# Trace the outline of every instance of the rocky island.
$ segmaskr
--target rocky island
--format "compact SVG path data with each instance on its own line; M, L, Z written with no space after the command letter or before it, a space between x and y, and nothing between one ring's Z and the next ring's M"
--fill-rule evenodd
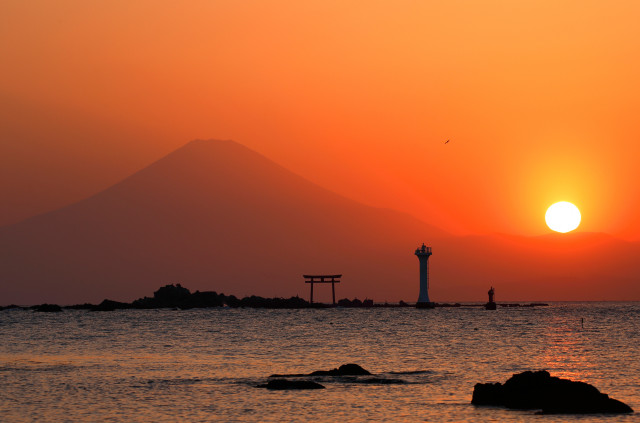
M287 298L266 298L254 295L241 298L212 291L192 291L178 283L163 286L153 293L152 297L145 297L137 299L129 303L106 299L98 304L85 303L81 304L62 306L55 304L44 304L29 306L8 305L4 307L0 306L0 310L19 309L43 312L59 312L65 309L100 311L112 311L122 309L159 309L163 308L184 309L225 307L234 308L296 309L311 308L327 308L336 306L330 304L312 303L298 296ZM351 299L344 298L337 301L337 307L346 308L401 307L416 307L401 300L398 304L382 303L375 303L370 299L361 300L357 298ZM433 308L450 307L483 307L478 304L442 303L431 303ZM521 304L505 304L498 304L503 307L536 307L549 305L543 303Z
M514 375L503 384L499 383L479 383L475 385L471 403L480 406L502 406L510 409L529 410L540 410L540 414L560 414L633 413L631 407L602 393L596 388L588 383L553 377L545 370L536 372L528 371Z

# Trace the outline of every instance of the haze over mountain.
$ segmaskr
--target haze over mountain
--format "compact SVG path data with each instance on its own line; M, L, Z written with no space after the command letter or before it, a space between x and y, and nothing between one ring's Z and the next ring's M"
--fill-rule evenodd
M345 281L338 294L395 298L394 272L397 267L387 264L409 257L418 240L445 236L444 232L398 212L368 207L334 194L309 182L235 142L227 141L194 141L103 192L83 201L0 230L2 302L69 301L99 300L106 296L121 299L147 294L161 284L180 281L191 289L214 290L238 294L283 295L308 294L301 273L325 272L345 274ZM367 281L363 284L354 284L356 280ZM416 273L413 265L408 272Z
M365 206L313 184L247 148L232 141L193 141L112 187L76 204L0 229L0 303L97 302L105 298L128 301L150 293L162 284L179 282L193 290L213 290L230 294L273 296L308 295L308 285L303 284L302 273L343 273L343 282L337 286L337 297L368 297L380 301L415 301L418 289L418 263L412 252L423 241L433 247L431 296L434 301L483 301L490 284L497 288L498 300L640 299L635 262L640 250L636 245L599 234L573 234L533 238L501 236L457 238L422 221L396 211ZM328 301L331 289L319 286L315 298Z
M175 149L168 141L176 136L167 131L151 132L133 125L94 116L82 110L68 110L61 107L43 107L22 99L13 98L0 90L0 199L0 226L16 223L30 217L54 210L95 194ZM153 138L157 142L155 151L139 147L139 141Z

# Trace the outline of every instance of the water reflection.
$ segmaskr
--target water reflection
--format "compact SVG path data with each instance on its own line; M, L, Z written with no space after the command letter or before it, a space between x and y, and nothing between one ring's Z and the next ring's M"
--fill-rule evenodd
M582 321L568 320L565 315L550 317L546 336L543 341L547 346L542 357L544 367L554 376L588 382L593 378L594 362L592 355L593 350L588 348L589 340L589 335L583 327Z
M24 312L0 313L3 342L0 346L0 421L112 420L117 421L327 421L332 420L357 421L541 421L530 413L475 408L469 404L475 382L503 381L518 371L547 368L553 375L586 381L639 409L640 392L637 379L640 369L637 351L639 304L623 305L599 304L556 304L547 309L504 309L490 312L476 308L421 310L410 309L238 310L221 309L176 311L125 310L111 313L65 312L54 316ZM375 374L404 379L408 384L391 385L332 382L321 392L271 392L254 388L272 373L307 373L314 370L332 368L350 361L361 365ZM575 420L568 416L545 417L544 422ZM639 421L634 415L615 421ZM585 329L581 328L580 319L585 317Z

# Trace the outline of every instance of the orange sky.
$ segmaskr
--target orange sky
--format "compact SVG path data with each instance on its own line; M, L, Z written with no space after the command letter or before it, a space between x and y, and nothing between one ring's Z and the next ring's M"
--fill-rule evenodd
M0 199L0 223L8 223L91 195L194 138L234 139L321 185L364 203L406 211L456 233L508 233L530 235L547 233L543 213L551 203L562 200L574 202L583 213L582 231L606 232L627 239L640 240L640 165L640 127L637 122L640 99L640 3L633 1L391 1L191 1L186 4L154 0L89 2L84 1L4 0L0 5Z

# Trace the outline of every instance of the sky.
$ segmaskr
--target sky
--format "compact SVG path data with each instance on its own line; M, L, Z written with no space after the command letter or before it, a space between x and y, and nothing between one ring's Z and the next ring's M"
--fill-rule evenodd
M640 166L640 126L636 125L640 101L640 3L633 1L333 1L138 1L4 0L0 5L0 196L0 224L12 223L92 195L194 139L233 139L324 187L367 204L404 211L458 235L499 233L530 236L548 233L543 214L551 203L569 200L582 210L581 232L604 232L626 240L640 240Z

